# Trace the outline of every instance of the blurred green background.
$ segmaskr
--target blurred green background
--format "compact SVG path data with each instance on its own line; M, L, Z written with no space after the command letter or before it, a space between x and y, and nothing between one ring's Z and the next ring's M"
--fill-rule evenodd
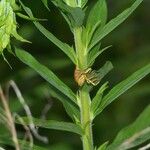
M149 12L150 0L144 0L141 6L136 10L132 16L128 19L118 28L103 40L103 47L110 45L114 45L109 50L99 57L94 65L95 69L104 64L106 60L111 60L114 66L114 70L109 73L102 81L109 81L110 88L130 75L130 74L148 63L150 59L150 14ZM9 67L0 56L0 83L4 85L11 79L16 82L29 105L32 111L34 117L40 118L43 109L48 102L50 103L51 107L47 115L47 119L53 119L57 120L70 121L70 119L66 114L60 102L52 97L49 92L48 85L38 74L15 58L15 57L6 52L5 53L6 56L13 68L12 71ZM114 103L107 107L103 113L98 117L96 119L93 125L94 131L94 136L95 144L98 145L108 140L111 142L119 130L133 121L139 114L150 102L150 78L148 76L122 96ZM36 57L43 64L47 66L58 75L58 77L71 87L75 91L78 87L73 80L74 65L70 61L58 48L51 43L38 31L30 21L27 21L17 18L19 25L19 33L25 38L33 42L30 44L24 44L13 41ZM63 19L58 10L50 4L51 12L48 12L42 4L40 0L27 1L23 0L24 3L31 8L35 16L39 18L47 18L49 22L41 22L45 27L63 41L72 44L73 42L73 37L66 23ZM42 145L48 149L53 150L72 150L81 149L81 142L78 136L76 135L64 132L40 129L40 134L49 136L49 144L47 145L35 140L36 145ZM109 11L109 19L114 17L131 4L134 0L107 0ZM16 99L14 94L11 94L11 107L12 111L15 111L21 115L24 115L24 112ZM90 4L97 0L90 0L89 3ZM2 125L0 129L2 135ZM97 91L95 90L92 95ZM17 127L21 130L19 126Z

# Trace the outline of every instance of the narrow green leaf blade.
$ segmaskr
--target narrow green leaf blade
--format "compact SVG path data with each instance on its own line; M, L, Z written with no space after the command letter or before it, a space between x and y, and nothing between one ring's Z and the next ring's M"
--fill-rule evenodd
M97 46L90 51L89 53L88 60L89 58L88 65L88 66L92 66L95 61L96 58L109 48L112 46L108 46L100 50L99 49L99 45Z
M38 22L34 22L35 25L40 32L52 42L57 46L59 47L57 48L60 48L71 60L75 65L77 61L76 60L76 55L73 48L66 44L62 42L58 39L50 32L39 23Z
M82 25L84 21L85 14L83 10L79 7L74 7L75 4L76 6L76 2L74 1L75 2L71 1L73 2L70 6L63 2L64 1L56 0L52 0L51 2L57 7L62 11L60 12L65 12L63 13L67 14L68 18L72 24L73 27L77 27L82 26Z
M23 50L16 48L15 49L15 53L18 58L24 63L29 66L33 69L42 77L57 89L72 100L75 104L76 102L76 97L75 95L69 87L65 84L50 70L45 66L41 64L31 55L27 52Z
M102 27L104 26L107 20L107 8L106 1L104 0L98 0L93 7L90 12L87 20L87 26L89 29L93 29L91 28L100 21L101 22L100 25Z
M102 79L107 73L108 75L108 71L109 73L113 68L113 66L111 62L109 61L107 61L98 71L99 78Z
M50 91L49 91L51 95L55 98L56 98L62 102L65 109L67 113L72 119L72 120L79 121L80 120L80 116L79 107L73 103L71 103L69 98L56 89L52 88L54 87L49 87Z
M106 142L101 145L100 146L97 150L106 150L108 143L109 142Z
M91 106L91 110L93 118L95 118L97 110L99 109L102 98L104 92L108 87L108 82L105 83L100 87L92 101Z
M88 0L81 0L81 4L82 8L87 4Z
M120 83L115 86L111 91L110 89L110 92L103 98L100 111L99 112L99 113L107 106L116 99L122 94L132 87L134 85L139 81L144 78L144 77L150 73L150 62L149 64L140 69L134 73L126 79Z
M74 49L68 45L69 44L64 43L58 39L50 32L39 23L35 21L33 22L34 24L41 33L48 39L53 43L59 48L71 59L74 64L76 64L76 55ZM28 15L32 18L34 17L31 10L27 7L21 2L20 2L23 8Z
M47 9L49 12L50 10L48 6L48 0L41 0L44 5Z
M58 100L63 103L63 105L67 113L72 119L72 120L77 121L81 120L80 119L79 107L72 102L69 98L57 89L54 87L50 85L44 84L45 85L40 85L40 86L36 88L36 92L38 93L40 92L44 93L46 90L49 94L50 92L50 95Z
M127 19L133 12L142 2L144 0L136 0L132 5L132 6L124 11L115 18L108 22L100 32L99 33L99 29L97 32L95 36L95 38L93 38L93 40L91 44L89 49L90 49L94 46L107 35L112 31L119 25Z
M141 144L150 139L150 118L149 120L150 112L150 105L149 105L132 124L125 128L121 130L113 142L113 143L108 146L107 150L124 150L129 149L136 146Z
M83 132L82 128L78 125L74 124L75 123L66 122L51 120L45 120L41 121L40 119L33 118L33 121L36 126L48 129L50 129L64 131L72 132L77 134L82 135L83 133ZM28 119L29 118L24 117L22 118L27 126L28 125L30 124L30 123ZM18 121L16 122L20 124Z

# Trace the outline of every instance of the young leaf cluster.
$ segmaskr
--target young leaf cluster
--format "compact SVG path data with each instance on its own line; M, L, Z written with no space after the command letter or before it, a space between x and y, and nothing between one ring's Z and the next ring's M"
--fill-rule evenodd
M2 51L10 44L10 40L11 36L15 37L18 40L23 42L27 42L27 40L23 39L19 34L18 36L17 29L17 25L15 13L14 11L17 9L18 9L18 7L14 0L9 1L5 0L1 0L0 3L0 54L4 52Z

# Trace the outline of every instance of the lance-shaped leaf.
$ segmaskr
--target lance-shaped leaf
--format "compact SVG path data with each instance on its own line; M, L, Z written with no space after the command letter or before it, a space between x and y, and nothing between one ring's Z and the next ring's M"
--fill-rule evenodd
M106 1L104 0L98 0L91 10L88 17L87 21L87 25L86 25L89 30L92 29L93 26L99 22L100 22L100 26L103 27L105 24L107 20L107 8Z
M109 142L106 142L101 145L99 147L97 150L106 150L108 143Z
M113 142L113 143L108 146L107 150L124 150L129 149L136 146L141 144L145 142L149 139L150 139L150 118L149 120L150 114L150 105L149 105L132 124L125 128L121 130Z
M91 9L87 18L86 22L86 26L84 30L86 30L83 33L83 39L85 40L83 40L86 46L88 47L91 42L91 41L97 30L103 28L106 23L107 17L107 8L106 1L104 0L98 0L95 4ZM87 50L90 51L90 49Z
M95 118L96 114L96 113L98 110L99 109L102 98L104 92L108 87L108 82L105 83L100 87L92 101L91 106L92 119L93 118Z
M93 39L91 44L89 48L90 49L96 45L101 40L112 31L119 25L127 19L133 12L141 3L143 0L136 0L132 6L124 11L115 18L110 21L105 25L103 29L99 31L98 29L95 36Z
M45 66L41 64L31 55L27 52L23 50L16 48L15 49L15 53L18 58L24 63L29 66L33 69L42 77L58 90L69 98L75 103L76 103L76 97L75 95L69 87L65 84L50 70Z
M101 104L101 108L98 113L99 113L107 106L115 100L122 94L124 93L139 81L144 78L144 77L150 73L150 62L149 64L140 69L134 73L126 79L118 84L113 88L112 88L109 92L103 99Z
M44 5L47 9L49 12L50 10L48 6L48 0L41 0Z
M42 92L47 91L48 91L52 97L56 98L57 99L61 102L62 102L65 109L67 113L72 119L72 120L79 121L80 119L79 107L76 105L71 101L70 100L68 97L63 94L57 89L50 85L41 85L39 88L38 86L36 90L38 94L40 92L44 93Z
M98 75L100 79L101 79L113 69L113 66L111 62L109 61L107 61L98 71Z
M87 4L88 0L82 0L82 7L83 7Z
M53 43L59 48L71 59L74 64L76 64L76 55L74 49L68 45L69 44L64 43L57 38L50 32L39 23L35 21L33 22L39 31L48 39ZM34 17L30 9L27 7L20 1L21 4L26 13L32 18L34 18Z
M82 128L78 125L74 124L75 123L66 122L51 120L45 120L41 121L40 119L33 118L33 121L36 126L43 128L57 130L72 132L77 134L82 135L83 133L83 132ZM28 118L24 117L21 119L23 119L25 124L28 125L30 124L30 120L29 122ZM18 121L16 122L20 124Z
M88 66L92 66L95 61L96 58L109 48L112 46L108 46L102 49L98 48L100 47L99 44L93 48L89 53L88 58Z
M65 13L68 17L68 18L70 21L73 27L77 27L82 25L84 20L85 15L84 11L79 7L76 7L72 6L72 7L66 4L62 1L58 0L52 0L52 3L54 3L54 5L60 9L60 11ZM77 2L72 2L75 3Z

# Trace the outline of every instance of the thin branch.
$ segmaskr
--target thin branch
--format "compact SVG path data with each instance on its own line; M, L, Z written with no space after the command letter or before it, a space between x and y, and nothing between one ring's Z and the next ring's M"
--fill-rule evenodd
M0 150L6 150L4 148L0 147Z
M146 150L150 149L150 143L138 149L139 150Z
M9 127L10 131L12 135L12 139L14 143L16 150L20 150L19 142L18 141L17 134L13 118L9 108L9 106L6 98L0 85L0 97L5 111L7 119L7 123Z
M23 126L26 132L24 140L25 142L27 137L29 138L29 144L30 142L29 146L29 150L32 150L33 146L33 142L34 144L33 139L33 138L29 128L25 123L23 119L17 114L15 112L14 117L15 118L19 119L18 120ZM23 146L27 143L23 143L22 142L21 147L25 147Z
M46 137L39 135L38 130L37 130L32 118L33 118L32 115L32 114L29 107L26 103L19 89L15 83L15 82L11 80L9 83L11 87L12 87L15 92L18 99L22 105L27 115L28 119L30 123L29 122L29 126L32 132L35 137L36 138L41 141L45 143L48 143L48 141L47 137Z
M42 111L41 115L41 119L44 120L46 119L46 116L52 106L52 102L51 99L47 98L47 102Z

